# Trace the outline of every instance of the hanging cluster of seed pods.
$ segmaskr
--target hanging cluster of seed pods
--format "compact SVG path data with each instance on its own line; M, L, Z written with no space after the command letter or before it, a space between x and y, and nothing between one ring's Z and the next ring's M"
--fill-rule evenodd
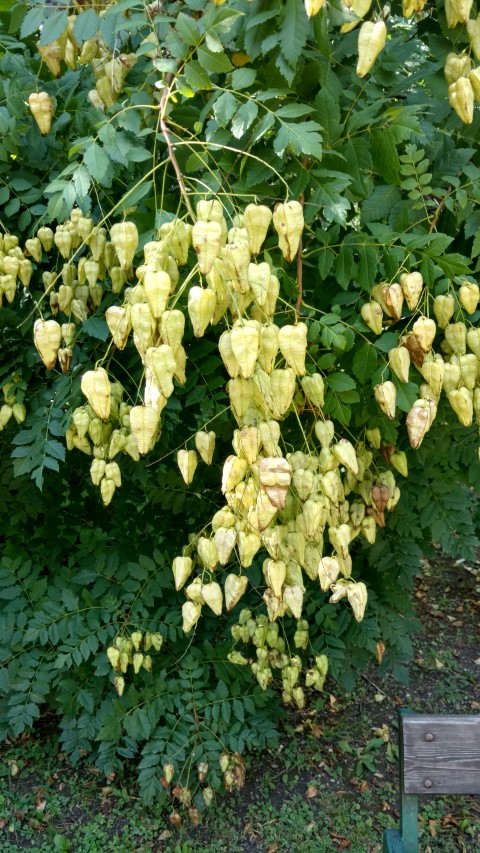
M480 300L480 288L474 281L462 280L457 289L452 285L448 293L432 297L424 287L423 278L419 272L403 273L398 283L376 285L371 292L372 300L361 307L363 320L376 335L381 334L385 318L396 321L402 318L404 301L412 315L395 347L388 353L388 367L401 383L408 383L412 364L424 381L420 383L420 395L407 414L406 425L411 446L415 449L419 447L436 416L439 398L442 390L462 425L470 427L475 417L480 424L480 389L477 384L480 373L480 329L468 322L468 317L475 313ZM375 386L374 393L378 404L389 419L396 417L396 387L390 379ZM420 312L419 303L433 313L435 319ZM438 341L438 352L434 351L434 341Z

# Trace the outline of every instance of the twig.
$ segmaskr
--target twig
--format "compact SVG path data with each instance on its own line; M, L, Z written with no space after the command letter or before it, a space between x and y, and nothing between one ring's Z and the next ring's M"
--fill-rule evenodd
M445 205L447 197L448 197L452 189L451 185L447 189L446 193L437 206L436 210L429 227L429 233L432 233L436 227L439 216Z
M298 293L295 309L297 319L300 315L303 297L303 241L301 236L299 243L297 255L297 289ZM303 209L304 205L304 194L302 193L299 200Z
M166 122L165 115L170 91L169 87L174 75L171 71L166 77L165 83L160 102L160 127L165 139L167 146L169 159L172 164L176 175L179 188L192 221L195 222L196 218L184 183L183 176L174 153L174 148Z

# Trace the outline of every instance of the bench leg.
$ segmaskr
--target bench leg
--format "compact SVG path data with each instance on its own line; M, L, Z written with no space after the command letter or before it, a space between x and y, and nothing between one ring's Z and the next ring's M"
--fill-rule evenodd
M418 843L418 799L416 795L406 794L403 791L400 798L400 833L403 845L402 849L403 853L418 853L419 848Z
M405 853L405 848L404 848L400 833L398 830L384 830L383 849L383 853Z

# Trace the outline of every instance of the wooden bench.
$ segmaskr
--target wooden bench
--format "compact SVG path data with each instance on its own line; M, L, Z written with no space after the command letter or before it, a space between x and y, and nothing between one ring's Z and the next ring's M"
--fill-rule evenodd
M386 830L384 834L383 853L418 853L418 794L480 794L480 715L451 715L419 714L400 708L399 715L400 810L400 830Z

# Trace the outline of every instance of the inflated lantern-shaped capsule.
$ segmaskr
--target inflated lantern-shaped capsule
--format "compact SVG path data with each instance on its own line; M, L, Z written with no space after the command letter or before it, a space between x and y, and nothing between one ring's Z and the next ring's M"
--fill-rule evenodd
M472 314L476 311L480 298L480 287L475 283L469 282L465 282L460 286L459 293L459 300L464 309L470 314Z
M430 350L436 334L436 325L433 320L424 316L421 316L413 323L412 330L423 352L427 354Z
M333 440L334 436L334 430L335 430L333 421L316 421L315 426L315 433L318 440L323 448L328 448Z
M227 331L223 332L219 339L218 345L219 351L225 366L231 378L236 378L239 374L239 366L233 351L231 336L231 331Z
M308 401L315 407L321 409L324 404L324 381L322 375L315 373L308 376L302 377L301 382L302 388Z
M444 331L446 341L455 355L464 355L466 351L467 341L467 332L466 325L459 321L458 323L448 324Z
M179 591L184 585L186 581L193 571L193 562L191 557L175 557L173 561L172 569L174 577L176 591Z
M246 294L249 289L249 284L248 275L250 263L250 253L248 247L245 243L236 243L225 246L221 251L221 258L224 264L226 276L229 280L234 291L241 294Z
M152 406L136 406L131 409L129 414L131 430L136 442L140 454L146 454L153 447L159 424L159 414Z
M372 67L376 59L385 46L387 35L387 29L384 21L373 22L369 21L363 23L359 29L358 46L358 59L356 71L358 77L364 77Z
M175 219L173 221L163 224L160 228L160 235L163 239L168 247L170 255L171 253L180 265L184 265L187 261L188 257L188 250L191 243L191 229L183 220Z
M421 444L425 435L429 429L436 413L436 405L433 401L424 399L416 400L406 417L406 423L410 444L413 449L417 449Z
M54 242L62 257L66 259L69 257L72 247L72 235L66 226L58 225L55 231L54 238Z
M203 221L199 219L193 226L191 234L193 247L197 255L199 269L201 273L205 275L209 273L212 268L220 250L222 229L219 222L211 221Z
M214 291L197 286L190 288L188 299L188 312L192 325L194 333L196 337L202 337L208 325L214 317L216 305L216 297Z
M448 86L448 96L449 102L463 123L470 124L473 122L474 108L474 102L475 98L472 83L468 77L462 77Z
M395 419L396 403L396 389L394 384L390 380L379 384L374 387L374 396L379 406L389 419Z
M455 300L451 294L447 294L445 295L439 295L435 297L433 304L433 309L439 328L445 329L454 313L455 309Z
M224 586L225 603L227 611L231 610L238 602L245 592L248 582L247 576L228 574Z
M279 349L279 329L274 323L263 323L260 329L260 345L257 359L261 368L269 374L273 371L276 357Z
M368 327L377 335L381 334L383 327L383 314L382 309L377 302L372 301L361 306L361 314L362 318Z
M165 271L155 271L147 270L144 275L142 281L146 299L153 316L157 319L161 318L166 308L170 293L171 283L170 276Z
M220 616L223 608L223 595L221 587L217 582L213 581L207 584L202 584L202 594L206 604L209 606L216 615Z
M389 351L388 358L390 368L400 381L405 383L409 381L410 355L406 347L400 346L401 347L396 347Z
M54 105L51 96L45 92L31 93L28 99L29 107L42 135L46 135L50 132L54 111Z
M336 444L332 446L332 451L337 460L343 465L355 476L358 474L359 470L357 456L353 445L346 439L342 438Z
M305 373L305 361L307 342L307 327L305 323L301 322L294 326L292 325L283 326L279 332L279 347L289 367L294 371L296 375L303 376Z
M383 286L382 291L383 300L389 314L396 322L401 318L404 298L404 295L400 284L395 283L393 284Z
M232 350L239 367L239 371L241 376L248 378L253 375L258 355L260 344L260 334L257 324L253 322L242 323L238 322L234 326L231 332L231 344Z
M54 232L49 226L43 226L38 230L36 235L40 242L44 251L49 252L53 246L54 238Z
M216 437L215 432L211 431L210 432L204 431L198 431L195 436L195 444L197 450L204 462L209 466L212 462L215 446L215 441Z
M34 324L34 342L38 352L43 362L47 369L51 369L55 364L62 337L61 325L54 320L45 320L37 319Z
M111 393L111 387L107 372L104 368L99 367L94 370L87 371L81 378L81 388L94 412L102 420L107 421L110 415Z
M277 369L273 371L270 378L272 398L275 406L275 413L281 418L286 413L292 402L295 391L295 373L290 367L283 369Z
M419 301L423 287L423 276L418 272L412 272L410 273L405 273L400 276L400 284L408 307L411 311L415 309Z
M303 206L298 201L290 201L285 203L276 205L273 215L273 224L278 235L279 241L279 247L286 261L292 261L297 254L304 226Z
M221 527L215 531L214 540L218 555L219 562L224 566L229 562L231 554L236 543L237 534L234 527L227 528Z
M249 204L245 209L243 218L245 227L248 235L248 245L251 253L255 255L259 253L268 231L272 218L272 213L270 209L264 205Z
M114 224L110 230L110 239L114 247L122 270L128 270L132 264L139 240L137 227L133 222L125 221L123 222Z
M130 306L123 307L114 305L106 309L105 316L106 321L114 342L117 347L121 350L125 347L131 327Z
M192 482L198 462L197 453L193 450L188 450L183 449L177 452L177 463L181 474L186 484L188 485Z
M149 347L145 353L145 365L151 372L157 386L166 398L170 397L174 390L173 379L176 369L176 361L172 349L168 344L163 344L156 347Z
M456 414L460 422L464 426L471 426L473 419L473 392L464 387L458 388L460 389L450 391L447 395L448 400L452 408Z
M160 323L160 334L163 342L169 345L175 354L181 344L184 335L185 321L185 317L182 311L178 309L166 310L162 313Z

